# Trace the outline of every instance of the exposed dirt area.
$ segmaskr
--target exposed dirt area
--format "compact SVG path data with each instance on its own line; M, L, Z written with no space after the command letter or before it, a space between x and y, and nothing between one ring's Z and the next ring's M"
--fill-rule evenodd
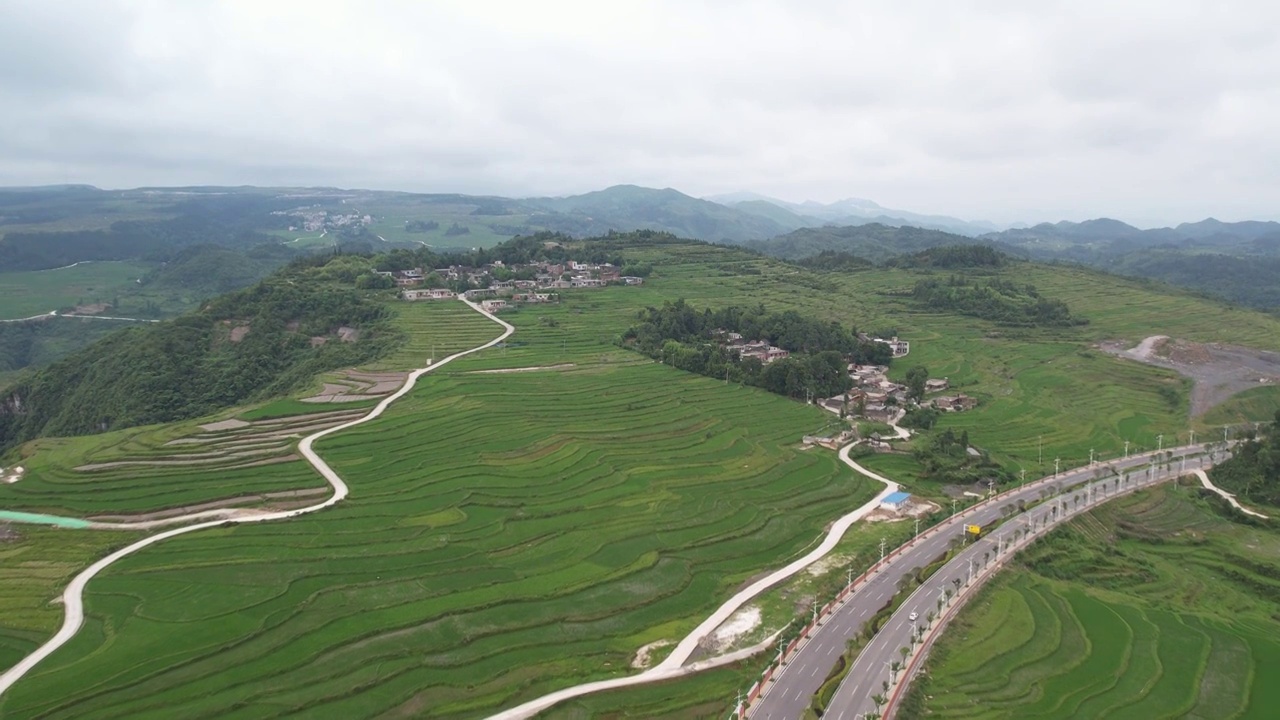
M330 489L326 487L300 490L275 492L237 497L194 505L170 508L154 512L124 515L96 515L86 519L103 522L141 522L163 519L208 510L242 506L263 503L270 503L270 509L290 509L294 507L302 507L312 503L312 498L330 493Z
M351 369L343 371L335 377L330 377L330 381L324 383L319 394L300 399L303 403L337 403L376 399L398 390L406 380L408 373L370 373Z
M246 337L250 330L249 325L239 325L231 329L229 338L231 343L239 343Z
M25 472L25 468L20 466L16 466L10 469L0 468L0 483L9 484L14 484L21 480Z
M1280 354L1238 346L1198 343L1161 336L1153 336L1145 339L1136 347L1127 350L1124 343L1110 342L1100 344L1099 348L1111 354L1173 370L1193 380L1194 384L1191 399L1191 416L1197 418L1241 391L1267 384L1280 383Z
M647 669L652 662L651 657L654 651L673 644L675 641L663 639L647 644L641 647L637 652L630 666L634 669L640 670Z
M17 531L13 529L11 525L7 524L0 524L0 543L7 542L15 542L19 540L21 536Z
M731 648L739 638L751 632L760 625L762 616L760 608L754 605L747 605L733 614L710 635L710 640L716 650L721 651Z

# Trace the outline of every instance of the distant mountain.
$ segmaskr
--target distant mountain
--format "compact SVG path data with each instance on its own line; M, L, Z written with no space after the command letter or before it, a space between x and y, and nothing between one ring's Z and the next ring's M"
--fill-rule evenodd
M1079 222L1042 223L1032 227L985 234L983 238L1026 248L1034 252L1052 252L1063 258L1084 259L1099 251L1107 252L1128 251L1139 248L1163 246L1191 249L1246 252L1250 247L1267 248L1280 239L1280 223L1255 221L1225 223L1211 218L1195 223L1183 223L1174 228L1140 229L1114 219L1100 218Z
M922 214L904 210L886 208L873 201L859 198L849 198L827 204L811 201L793 203L751 192L737 192L711 196L704 199L740 209L749 204L758 208L760 204L767 203L782 208L799 217L817 219L818 223L808 222L808 226L824 224L849 226L876 223L892 227L912 226L971 236L999 230L1000 226L984 221L969 221L947 216Z
M817 228L804 228L764 241L747 243L748 247L782 259L795 260L812 256L825 252L844 253L878 262L894 257L942 246L972 245L975 240L966 236L934 230L914 227L894 227L876 223L854 226L828 226ZM1022 251L987 241L982 243L1013 254L1022 255Z
M1280 308L1280 223L1257 221L1229 223L1210 218L1199 222L1181 224L1173 228L1140 229L1113 219L1102 218L1080 222L1044 223L1028 228L985 234L980 239L1016 247L1038 260L1062 260L1094 266L1111 272L1155 279L1191 288L1238 303L1264 309Z
M529 223L549 229L580 236L604 234L610 230L623 231L646 229L669 232L684 237L708 241L737 243L773 237L799 226L790 222L783 224L772 218L689 196L670 188L660 190L630 185L618 185L603 190L561 198L529 198L521 202L541 212L531 217Z

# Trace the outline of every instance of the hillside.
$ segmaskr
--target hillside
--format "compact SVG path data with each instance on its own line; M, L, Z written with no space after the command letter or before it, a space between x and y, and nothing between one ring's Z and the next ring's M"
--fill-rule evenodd
M0 405L0 449L40 436L81 434L196 417L258 397L270 397L307 382L320 371L364 362L391 350L397 338L383 323L387 314L382 304L355 290L331 270L348 259L338 258L323 266L296 265L251 288L217 298L196 311L162 323L121 329L9 386Z
M600 191L562 198L533 198L525 202L547 213L536 216L532 221L548 229L578 236L599 236L611 230L623 232L639 229L646 229L672 233L679 236L714 242L741 242L769 238L798 226L793 222L785 226L774 219L691 197L670 188L660 190L620 184Z
M793 203L758 194L741 192L710 196L705 199L747 211L774 217L765 205L787 213L783 218L796 216L813 219L805 226L838 225L862 225L874 223L895 227L909 226L942 231L971 237L998 230L1000 226L984 221L968 221L949 216L917 213L911 211L884 207L873 201L859 198L850 198L830 203L811 201Z
M772 256L788 260L795 260L826 252L842 252L878 262L900 255L942 246L971 244L973 239L961 235L914 227L892 227L877 223L856 226L833 226L801 229L763 241L747 243L747 247Z
M1036 259L1070 261L1101 268L1117 273L1160 280L1217 296L1242 305L1263 309L1280 308L1280 223L1251 221L1228 223L1210 218L1196 223L1183 223L1173 228L1139 229L1116 220L1100 219L1079 223L1061 222L983 235L982 239L1018 248Z
M640 647L681 637L746 581L807 551L827 525L877 490L823 448L802 449L804 437L838 430L838 415L749 384L682 371L686 352L660 362L620 344L632 327L638 340L648 319L675 331L733 325L733 307L763 316L803 318L804 334L840 339L858 329L899 335L912 345L888 372L899 383L919 367L979 402L972 410L944 413L902 452L868 454L857 461L942 507L983 479L1051 473L1055 458L1070 466L1184 436L1188 427L1186 382L1170 371L1109 356L1092 348L1102 340L1136 341L1153 334L1279 349L1280 320L1183 293L1077 267L1010 261L977 249L926 253L904 267L872 267L849 273L812 271L739 248L684 241L652 232L585 240L541 235L485 252L510 258L539 253L610 257L653 269L642 285L564 289L560 301L503 312L516 331L509 342L439 367L377 419L321 440L315 448L352 489L336 509L284 521L216 529L146 548L89 586L90 623L115 628L110 640L87 631L2 699L5 717L149 714L219 717L235 713L246 693L303 716L318 707L355 719L412 713L427 707L439 718L478 718L572 684L628 674ZM222 413L256 424L228 433L205 433L196 421L24 444L30 478L0 488L4 507L35 512L129 515L208 503L316 501L262 495L317 490L317 476L298 460L195 473L191 465L80 469L103 462L140 462L261 442L255 435L279 433L267 450L287 459L302 413L347 415L352 410L284 401ZM96 534L25 529L12 547L54 572L8 584L0 599L0 662L15 661L56 629L61 610L47 602L70 574L105 552ZM714 715L760 675L761 660L657 686L594 696L552 712L585 717ZM953 275L981 284L1014 283L1020 307L1040 297L1061 303L1088 325L1022 324L927 306L910 295L917 282ZM452 348L474 347L501 329L458 303L406 303L396 309L416 316L397 368L414 367L450 334ZM859 525L839 550L858 573L878 557L878 543L909 538L910 523ZM808 612L796 587L761 601L754 643ZM340 294L358 263L418 262L422 250L370 259L343 258L326 287ZM981 464L944 464L938 451L947 439L963 460L958 438L982 452ZM362 692L333 697L334 677L363 676ZM845 581L843 562L812 581L828 589ZM802 349L771 329L737 326L747 332ZM660 311L684 297L689 312ZM140 675L152 692L132 691ZM403 662L398 673L373 672Z

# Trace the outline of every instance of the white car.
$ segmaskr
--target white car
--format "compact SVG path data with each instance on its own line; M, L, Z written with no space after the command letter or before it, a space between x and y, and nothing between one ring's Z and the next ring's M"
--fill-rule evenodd
M918 613L916 612L911 612L908 617L909 620L914 622L918 617Z

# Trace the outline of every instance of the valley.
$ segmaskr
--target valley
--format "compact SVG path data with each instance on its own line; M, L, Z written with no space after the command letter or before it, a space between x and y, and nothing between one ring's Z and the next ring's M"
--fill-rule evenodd
M158 717L167 712L266 715L271 707L305 714L319 708L352 716L422 712L441 717L481 717L581 682L626 676L639 647L679 640L747 580L807 553L829 522L878 494L881 486L852 472L830 451L803 446L801 436L830 433L834 414L766 391L668 368L616 344L644 307L682 299L700 309L755 302L862 329L888 328L911 341L910 354L889 369L895 380L919 364L979 401L971 412L942 414L937 429L965 433L1000 469L1001 482L1087 463L1091 453L1112 458L1211 427L1187 416L1191 386L1173 371L1108 356L1092 346L1105 340L1134 344L1152 334L1277 350L1276 320L1240 310L1226 326L1222 305L1084 270L1019 264L1002 271L1065 303L1089 324L1063 328L1015 327L919 307L902 293L933 271L893 268L834 274L801 269L741 250L658 238L628 237L595 241L654 271L642 286L562 291L560 302L502 312L516 330L507 341L423 376L416 388L374 421L321 439L314 448L349 485L351 496L331 509L282 522L211 528L156 544L111 566L87 587L85 629L0 699L0 711L15 717ZM367 411L368 404L299 402L347 375L334 369L281 397L186 420L71 438L38 439L23 446L24 480L0 487L0 508L116 521L234 502L242 511L283 510L308 503L325 484L291 449L298 436ZM67 531L20 525L18 539L0 546L40 564L55 531L64 557L84 557L26 582L4 601L15 611L0 637L4 657L19 657L58 622L59 608L47 601L87 561L139 537L132 531ZM404 302L374 293L405 340L357 367L366 372L401 372L494 338L500 328L457 301ZM678 680L581 697L547 711L549 717L613 714L632 707L656 718L720 713L760 669L749 659ZM927 431L905 451L858 454L857 462L944 506L954 482L925 466ZM765 639L808 610L797 594L844 583L843 565L772 590L754 638ZM900 537L902 528L855 524L834 551L866 568L882 535ZM1264 420L1247 397L1218 408ZM65 692L67 673L89 679L82 692Z

